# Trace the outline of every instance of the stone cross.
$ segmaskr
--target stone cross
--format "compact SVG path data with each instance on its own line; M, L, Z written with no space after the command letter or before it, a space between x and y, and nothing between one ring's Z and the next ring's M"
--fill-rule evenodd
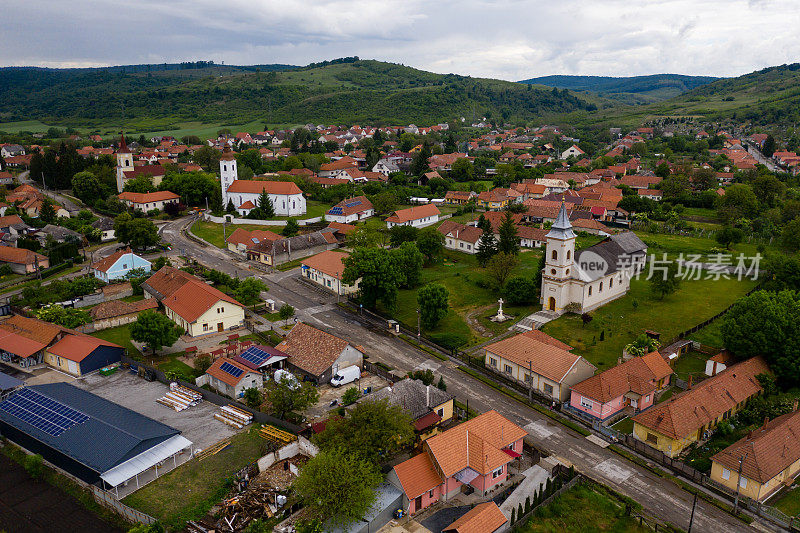
M504 301L501 297L498 301L499 305L499 309L497 315L497 317L501 319L504 318L503 310L502 306L504 302Z

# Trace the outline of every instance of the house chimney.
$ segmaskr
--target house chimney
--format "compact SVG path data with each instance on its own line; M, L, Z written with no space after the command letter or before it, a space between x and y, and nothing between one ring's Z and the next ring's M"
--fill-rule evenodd
M767 425L769 421L769 417L767 416L765 416L764 421L764 427L766 427L766 425Z
M427 385L426 388L426 406L430 406L430 385Z
M692 388L693 376L691 373L688 377L687 384L687 390Z
M798 400L796 397L793 402L792 409L793 412L797 411L798 407Z

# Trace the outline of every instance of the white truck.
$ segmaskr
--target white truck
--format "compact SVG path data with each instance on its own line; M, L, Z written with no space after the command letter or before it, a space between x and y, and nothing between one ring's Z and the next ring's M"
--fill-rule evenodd
M339 387L346 384L351 383L359 379L361 374L360 369L358 366L353 365L337 371L331 379L330 384L335 387Z

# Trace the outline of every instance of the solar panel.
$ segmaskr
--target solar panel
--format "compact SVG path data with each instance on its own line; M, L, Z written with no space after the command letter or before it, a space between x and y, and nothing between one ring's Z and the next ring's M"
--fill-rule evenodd
M33 390L25 388L0 403L0 409L50 435L58 436L71 427L87 421L90 417Z
M243 374L243 370L225 361L220 367L221 370L229 374L235 378L239 378Z
M361 205L362 202L359 200L351 202L345 204L346 207L353 207Z
M264 351L258 348L254 347L250 347L238 356L247 361L252 363L257 366L259 366L265 361L269 359L271 355Z

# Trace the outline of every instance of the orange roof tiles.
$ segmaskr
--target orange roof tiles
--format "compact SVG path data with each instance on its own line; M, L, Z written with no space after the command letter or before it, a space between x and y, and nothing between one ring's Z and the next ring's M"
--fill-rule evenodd
M493 533L503 526L508 520L494 501L489 501L477 505L458 519L442 530L443 533L453 531L457 533Z
M422 205L396 211L386 219L387 222L391 222L399 224L428 217L439 216L440 212L437 206L431 203Z
M508 338L486 346L484 349L489 353L510 361L526 368L530 368L534 372L558 383L562 381L569 371L579 360L581 356L571 353L562 347L533 337L524 332Z
M342 275L345 268L343 260L349 257L350 253L328 250L302 260L302 264L331 276L337 279L341 280Z
M224 301L243 308L241 303L226 294L198 279L191 279L177 290L162 300L164 306L172 310L189 323L194 322L215 305L218 301Z
M42 255L26 249L7 246L0 246L0 263L11 263L27 265L37 263L44 263L48 258Z
M444 482L436 470L430 457L427 453L421 453L395 466L394 470L407 497L411 500L431 490L440 485Z
M118 195L119 199L125 201L129 201L136 204L150 203L164 201L174 201L180 199L179 195L169 191L156 191L158 192L145 193L124 192Z
M642 395L655 391L657 382L671 375L673 371L668 364L658 352L653 352L641 357L636 357L593 376L575 385L571 389L585 397L604 403L630 392Z
M301 190L294 182L249 180L235 180L228 188L227 193L241 193L260 194L265 190L268 194L279 195L287 195L302 194Z
M121 347L113 343L94 337L86 335L66 335L56 343L48 348L47 351L56 355L76 362L80 362L98 348L102 346L121 348Z
M252 372L252 370L246 366L232 359L225 357L220 357L209 367L206 373L233 387L235 387L247 374ZM242 374L237 378L221 369L221 367L224 363L228 363L241 370L242 370Z
M345 340L320 330L302 322L298 322L279 345L275 348L291 356L292 364L315 376L323 374L336 360L349 343Z

